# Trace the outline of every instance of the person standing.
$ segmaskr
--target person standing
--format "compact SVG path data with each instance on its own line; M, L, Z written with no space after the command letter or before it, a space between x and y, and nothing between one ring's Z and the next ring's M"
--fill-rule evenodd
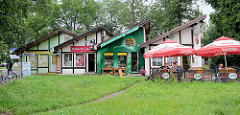
M225 68L224 67L222 63L220 63L218 67L217 65L216 71L217 75L217 81L220 82L220 74L222 74L218 71ZM225 78L224 81L225 83Z
M12 63L10 59L7 64L8 76L12 70L13 63L12 65Z
M182 73L183 70L181 66L177 63L176 64L176 70L178 82L180 82L181 81Z

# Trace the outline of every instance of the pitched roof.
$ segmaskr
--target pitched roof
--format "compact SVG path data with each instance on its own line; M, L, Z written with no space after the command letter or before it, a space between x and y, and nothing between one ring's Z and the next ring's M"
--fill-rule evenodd
M99 44L99 46L104 43L108 41L113 40L110 42L116 41L111 39L115 39L113 38L117 37L122 34L124 33L128 33L128 31L137 27L144 27L146 29L146 33L147 35L150 31L150 21L148 20L146 20L138 24L133 26L134 27L131 27L126 31L122 33L120 33L106 40Z
M184 24L173 29L167 32L153 38L145 42L140 44L140 48L146 47L150 44L155 42L166 37L174 34L186 28L188 28L188 27L193 25L202 21L206 18L206 15L202 15L204 16L201 16Z
M13 52L17 53L22 52L26 50L27 49L39 44L44 41L52 37L60 34L63 33L74 36L76 36L78 35L74 33L65 29L61 28L58 29L44 36L33 41L29 43L24 47L18 49Z
M81 35L77 36L75 36L75 37L71 39L56 46L55 46L54 50L56 51L61 48L62 48L71 44L75 41L77 41L86 37L87 36L88 36L93 33L98 31L105 30L108 35L112 36L114 35L105 28L101 26L96 28L95 28Z

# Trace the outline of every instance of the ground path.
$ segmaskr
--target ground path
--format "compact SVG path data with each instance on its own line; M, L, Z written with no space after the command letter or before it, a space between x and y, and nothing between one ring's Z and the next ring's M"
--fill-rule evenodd
M112 94L107 95L101 98L87 102L78 104L76 105L71 105L74 106L80 106L80 105L92 103L99 102L112 98L124 92L124 91L133 87L140 83L141 82L137 82L133 84L124 89L117 92L112 93ZM65 107L50 110L48 111L54 111L58 109L61 109L67 107L72 107L70 106L63 106ZM47 112L46 110L45 112Z

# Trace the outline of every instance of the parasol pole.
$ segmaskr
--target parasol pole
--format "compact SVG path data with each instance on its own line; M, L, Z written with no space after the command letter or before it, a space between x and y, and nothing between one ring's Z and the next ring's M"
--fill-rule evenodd
M225 65L227 68L227 62L226 57L226 53L225 51L224 56Z

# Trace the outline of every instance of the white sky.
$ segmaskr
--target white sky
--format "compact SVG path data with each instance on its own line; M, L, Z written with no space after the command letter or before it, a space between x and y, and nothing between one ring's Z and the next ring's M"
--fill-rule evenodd
M209 17L210 13L214 12L214 9L209 5L205 3L205 0L198 0L197 3L199 5L199 9L204 13L202 14L207 14L207 17L205 21L208 23L206 24L209 24L210 16Z

